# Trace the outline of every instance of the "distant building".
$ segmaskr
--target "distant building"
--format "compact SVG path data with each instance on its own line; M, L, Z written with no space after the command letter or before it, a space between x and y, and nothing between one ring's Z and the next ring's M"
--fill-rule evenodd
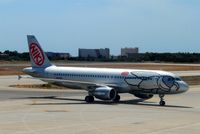
M4 53L0 53L0 56L9 56L9 55Z
M79 58L86 58L84 59L88 58L103 59L109 59L110 57L110 52L109 48L101 49L85 49L79 48Z
M139 48L137 47L133 48L121 48L121 56L124 56L129 57L129 55L138 54L139 52Z

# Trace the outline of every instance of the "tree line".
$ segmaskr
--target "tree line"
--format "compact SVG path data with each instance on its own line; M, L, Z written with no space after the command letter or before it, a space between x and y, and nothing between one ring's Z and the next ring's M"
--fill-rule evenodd
M180 53L182 52L176 53L156 53L148 52L146 53L134 54L127 58L128 57L120 57L119 60L121 61L125 61L142 62L148 61L157 62L166 62L183 63L200 63L200 53Z
M99 59L91 58L85 59L81 59L78 57L71 57L67 59L67 60L78 61L110 61L130 62L165 62L184 63L200 63L200 53L180 53L182 52L176 53L161 53L145 52L147 53L132 54L127 57L125 56L111 56L111 58L109 59L105 59L101 58ZM11 51L7 50L3 52L0 52L0 60L11 61L28 61L30 60L29 53L27 52L20 53L16 51ZM66 60L66 59L61 58L57 57L49 57L51 61L52 60Z
M27 52L20 53L16 51L11 51L7 50L3 52L0 52L0 60L11 61L26 61L30 60L29 53Z

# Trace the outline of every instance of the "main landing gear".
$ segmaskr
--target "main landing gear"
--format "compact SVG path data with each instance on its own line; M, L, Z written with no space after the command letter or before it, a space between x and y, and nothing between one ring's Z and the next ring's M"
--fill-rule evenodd
M94 102L94 97L89 95L85 97L85 101L88 103L90 103Z
M159 106L165 106L164 96L166 95L163 94L159 94L160 100L159 104L161 105Z
M115 99L112 100L115 102L119 102L120 100L120 95L117 94L115 98Z

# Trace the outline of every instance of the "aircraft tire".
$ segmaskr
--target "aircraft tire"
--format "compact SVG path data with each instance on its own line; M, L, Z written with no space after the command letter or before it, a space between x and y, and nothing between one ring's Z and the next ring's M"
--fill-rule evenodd
M114 100L112 101L116 102L119 102L120 100L120 95L117 94Z
M87 103L91 103L94 102L94 97L92 96L87 96L86 95L85 100Z
M160 106L165 106L165 101L160 101L159 105L160 103Z

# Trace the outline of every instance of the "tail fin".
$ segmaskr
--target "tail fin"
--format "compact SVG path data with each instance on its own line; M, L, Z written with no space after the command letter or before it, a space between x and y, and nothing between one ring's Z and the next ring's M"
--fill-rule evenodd
M48 58L42 49L38 41L37 40L34 35L27 35L27 37L29 48L29 53L31 61L32 67L40 68L44 68L53 65L50 62Z

